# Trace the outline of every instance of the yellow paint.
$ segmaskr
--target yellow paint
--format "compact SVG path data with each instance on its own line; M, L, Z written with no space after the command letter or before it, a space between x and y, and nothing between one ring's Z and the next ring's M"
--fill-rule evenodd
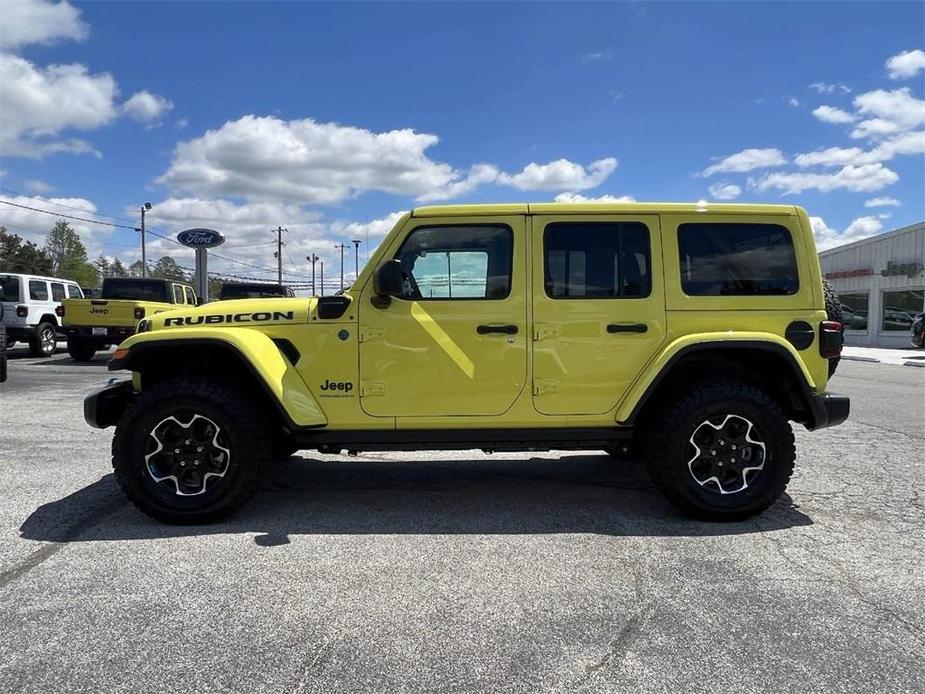
M440 326L428 313L420 302L415 302L411 307L411 314L415 319L470 380L475 378L475 366L472 361L459 346Z

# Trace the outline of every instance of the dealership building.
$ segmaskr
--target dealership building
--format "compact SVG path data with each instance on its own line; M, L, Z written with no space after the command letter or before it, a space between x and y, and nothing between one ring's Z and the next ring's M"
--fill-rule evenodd
M822 273L839 294L845 327L845 342L849 345L904 348L910 346L910 330L915 314L925 311L925 221L825 251L819 254Z

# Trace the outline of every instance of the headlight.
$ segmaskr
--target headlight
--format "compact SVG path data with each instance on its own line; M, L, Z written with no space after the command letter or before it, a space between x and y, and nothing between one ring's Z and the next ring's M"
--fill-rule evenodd
M142 319L138 324L136 333L143 333L151 330L151 322L147 319Z

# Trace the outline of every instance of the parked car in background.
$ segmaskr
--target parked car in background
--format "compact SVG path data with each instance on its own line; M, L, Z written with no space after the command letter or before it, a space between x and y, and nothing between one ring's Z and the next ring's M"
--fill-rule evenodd
M223 283L219 295L219 300L255 298L294 297L295 295L292 289L284 285L268 283Z
M916 314L911 329L911 341L914 346L920 348L925 348L925 312Z
M32 356L49 356L54 353L60 330L59 315L62 302L66 299L83 299L83 292L74 281L36 275L4 273L0 275L0 303L3 307L3 322L6 327L7 347L11 346L17 341L28 342Z
M98 349L105 349L134 334L138 323L147 316L175 308L179 305L196 306L197 300L193 288L185 283L169 280L146 278L108 278L103 281L100 299L75 299L66 301L60 311L64 324L68 352L72 358L78 361L90 361Z

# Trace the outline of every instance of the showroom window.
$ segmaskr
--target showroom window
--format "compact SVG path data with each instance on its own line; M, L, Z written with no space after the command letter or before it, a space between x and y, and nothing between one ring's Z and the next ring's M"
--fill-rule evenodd
M854 330L866 332L868 329L869 295L868 291L858 293L847 293L838 295L841 306L842 320L846 330Z
M881 331L886 332L910 332L916 314L923 312L923 298L925 298L925 290L887 291L883 292Z

